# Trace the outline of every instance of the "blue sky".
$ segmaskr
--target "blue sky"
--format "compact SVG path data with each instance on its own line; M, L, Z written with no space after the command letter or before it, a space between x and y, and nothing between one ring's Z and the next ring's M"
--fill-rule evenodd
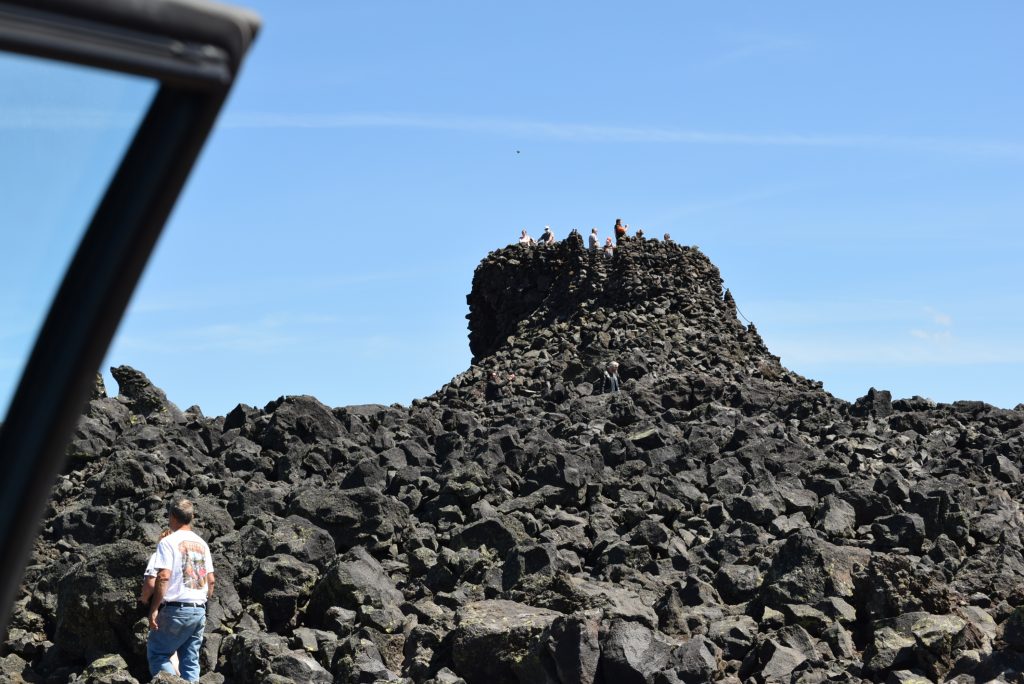
M1024 250L1024 87L1023 5L1011 2L949 3L634 3L309 2L250 2L264 16L265 28L170 222L105 362L140 367L182 407L196 403L212 415L226 412L239 402L261 405L283 394L311 393L330 405L402 402L430 393L469 365L465 299L476 264L488 251L511 242L522 228L609 232L614 219L700 247L719 266L740 307L787 367L824 382L835 395L852 400L872 386L943 401L979 398L1008 408L1024 400L1024 297L1018 275Z

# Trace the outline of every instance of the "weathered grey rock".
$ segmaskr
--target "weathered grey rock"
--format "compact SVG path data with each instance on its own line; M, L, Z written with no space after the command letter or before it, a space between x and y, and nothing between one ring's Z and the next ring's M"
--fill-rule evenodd
M290 682L305 682L327 684L333 681L332 675L311 656L302 652L288 651L275 656L270 662L268 668L270 672L279 676Z
M1024 652L1024 608L1017 608L1000 626L1003 640L1013 649Z
M282 636L255 631L241 631L224 638L220 651L220 667L224 673L234 681L255 681L258 673L265 672L274 658L288 652L287 640Z
M809 531L801 530L789 537L779 550L765 578L763 594L766 604L778 608L790 604L813 604L831 597L847 598L854 594L854 570L867 565L872 555L867 550L845 546L837 546L821 540Z
M408 521L409 512L406 505L374 488L361 487L343 491L315 488L304 488L294 496L288 511L313 521L333 535L338 552L342 552L360 544L372 550L386 548L404 529Z
M886 550L900 547L908 549L914 553L919 553L925 537L925 527L923 519L918 514L898 514L879 518L871 525L872 533L878 547Z
M514 518L506 517L497 517L477 521L465 526L452 537L452 548L487 546L503 556L518 544L526 542L528 537L521 523Z
M541 660L545 644L544 635L560 614L554 611L532 607L505 600L489 600L470 603L458 611L451 637L451 647L454 672L471 684L478 683L513 684L522 681L544 681L540 675L544 670Z
M722 599L731 604L744 602L754 597L760 587L762 579L761 574L755 566L734 564L723 564L715 576L714 585Z
M830 625L830 619L824 613L810 606L799 604L787 604L783 609L783 613L786 617L787 622L805 629L812 634L819 635Z
M766 684L791 681L792 672L808 658L798 650L783 645L773 639L768 639L760 650L760 666L758 671L759 679Z
M39 681L31 670L27 661L15 653L11 653L4 656L0 657L0 676L5 681L15 684L22 684L26 682Z
M394 632L401 628L405 618L400 608L405 599L379 562L363 548L357 547L340 557L327 571L313 589L309 601L308 614L317 624L324 625L328 609L335 606L357 611L361 620L386 632Z
M128 664L120 655L112 654L95 659L89 663L82 672L70 681L74 684L138 684L138 680L128 670Z
M317 567L302 562L292 556L285 554L275 554L260 560L252 576L252 588L254 596L263 607L268 626L277 631L292 621L298 609L308 598L318 577Z
M711 623L707 636L722 649L724 658L731 660L744 660L758 632L757 622L751 617L746 615L724 617Z
M601 659L601 671L605 681L621 682L625 684L644 684L657 673L667 669L673 658L673 648L678 644L637 623L618 620L612 623L606 637L602 640Z
M835 658L852 659L856 657L857 651L851 632L844 627L838 622L834 622L823 632L822 638L829 646Z
M832 537L846 537L853 536L856 520L856 514L853 506L835 495L827 495L822 502L816 518L816 526Z
M598 610L555 618L551 624L548 651L554 662L556 672L560 682L578 684L593 684L597 678L600 654L599 632L601 614Z
M118 385L119 393L118 398L126 404L132 413L146 417L150 421L161 423L179 423L184 421L184 416L178 407L168 400L165 393L157 387L141 372L128 366L118 366L110 368L111 373Z
M122 541L102 547L84 561L74 566L62 577L58 588L55 641L65 653L88 661L115 653L133 665L144 663L144 654L137 650L132 628L139 614L135 601L140 582L139 567L144 569L149 555L145 547L136 542Z
M267 541L267 546L272 553L288 554L305 563L311 564L323 571L335 557L335 549L333 539L326 531L309 521L297 515L292 515L284 519L274 520Z
M905 556L894 554L876 554L856 577L858 613L864 619L871 620L897 617L905 613L920 611L944 615L952 610L952 597L940 573L923 568Z
M892 414L893 410L891 393L886 390L877 390L873 387L868 390L866 395L858 399L850 408L850 414L857 416L872 416L878 418L884 418Z
M675 650L673 654L673 664L680 679L688 684L696 684L700 682L707 682L716 679L722 665L720 661L721 651L714 642L702 636L696 636L686 642Z

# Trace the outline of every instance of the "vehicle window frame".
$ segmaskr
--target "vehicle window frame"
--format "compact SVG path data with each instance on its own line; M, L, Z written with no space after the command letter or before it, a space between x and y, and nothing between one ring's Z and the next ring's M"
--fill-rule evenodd
M150 0L144 4L127 0L0 0L0 50L152 78L160 85L91 218L47 312L0 427L0 551L11 569L0 578L0 639L4 638L17 590L55 480L64 465L67 445L90 395L98 369L164 225L235 80L243 60L261 25L258 16L246 10L192 0Z

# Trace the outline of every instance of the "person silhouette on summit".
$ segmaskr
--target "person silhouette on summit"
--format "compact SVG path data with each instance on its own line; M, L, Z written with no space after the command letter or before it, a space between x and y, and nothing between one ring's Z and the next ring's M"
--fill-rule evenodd
M624 237L625 239L627 232L628 228L628 224L624 225L621 218L617 218L614 228L614 232L615 236L616 244L619 244Z
M612 241L612 237L607 237L603 250L606 257L611 258L614 256L615 246Z
M546 225L544 231L539 239L539 244L548 245L554 244L555 240L553 232L550 227Z
M521 230L521 235L518 241L520 245L525 245L527 246L535 244L534 239L530 236L525 228Z
M589 248L593 251L597 251L599 247L599 240L598 231L596 227L594 227L589 237Z

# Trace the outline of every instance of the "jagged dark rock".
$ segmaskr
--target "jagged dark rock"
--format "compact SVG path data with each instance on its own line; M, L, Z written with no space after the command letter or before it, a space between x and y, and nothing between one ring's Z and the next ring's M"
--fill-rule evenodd
M260 409L241 404L222 418L207 418L195 407L182 413L143 374L128 367L115 368L116 398L98 385L82 417L24 580L0 661L1 676L14 681L148 682L144 659L145 622L133 603L145 558L163 527L167 499L184 494L197 501L197 528L211 541L218 577L202 658L207 681L576 683L1018 681L1024 676L1024 563L1021 468L1024 462L1024 413L975 402L940 404L872 389L851 405L780 365L752 325L743 325L715 266L696 249L655 241L625 240L613 259L585 250L575 237L550 247L510 247L493 252L478 266L468 298L472 367L411 407L370 405L330 409L311 397L283 397ZM490 371L516 375L502 400L486 401L483 390ZM620 362L621 391L604 395L601 372L612 359Z

